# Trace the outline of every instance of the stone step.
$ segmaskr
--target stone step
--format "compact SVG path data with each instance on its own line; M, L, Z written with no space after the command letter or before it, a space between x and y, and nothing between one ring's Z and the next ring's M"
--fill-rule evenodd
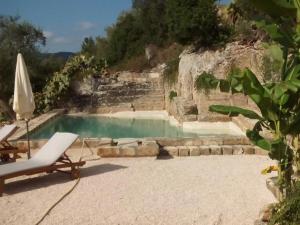
M135 95L135 96L140 98L147 97L160 98L164 98L164 95L160 94L156 94L148 93L149 94L141 95Z
M153 91L152 89L150 93L153 94L157 94L164 95L165 93L164 94L164 89L154 89Z
M138 98L133 100L134 103L138 103L151 102L164 102L164 98L161 96L144 96L140 98Z
M164 106L160 105L147 105L143 106L139 105L141 106L134 106L134 110L137 111L144 111L159 110L164 110L165 108Z
M133 102L132 104L135 108L137 107L152 106L156 106L160 107L160 108L165 106L164 102L151 102L139 103Z

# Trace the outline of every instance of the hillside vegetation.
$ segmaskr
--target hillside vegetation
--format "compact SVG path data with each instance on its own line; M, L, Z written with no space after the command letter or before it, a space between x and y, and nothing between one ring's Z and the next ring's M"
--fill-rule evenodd
M145 54L145 48L149 46L154 46L159 52L175 43L182 46L193 44L196 48L203 47L209 47L223 44L229 39L231 32L231 28L224 23L218 13L218 7L215 0L189 0L185 1L177 0L133 0L132 9L121 14L115 24L106 29L106 37L96 37L95 39L91 37L85 38L82 44L82 53L89 56L93 55L99 60L105 58L110 66L123 65L127 62L135 69L132 62L132 58L140 59L145 67L154 65L142 60Z

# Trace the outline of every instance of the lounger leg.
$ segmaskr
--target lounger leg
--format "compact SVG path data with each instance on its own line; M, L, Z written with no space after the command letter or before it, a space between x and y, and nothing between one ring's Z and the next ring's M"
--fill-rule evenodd
M4 187L5 181L4 179L0 179L0 197L2 197L4 191Z
M1 161L7 163L5 162L9 162L10 158L9 154L2 154L1 153L0 158Z
M76 167L72 167L71 170L70 175L72 180L77 179L80 177L80 170L75 168Z

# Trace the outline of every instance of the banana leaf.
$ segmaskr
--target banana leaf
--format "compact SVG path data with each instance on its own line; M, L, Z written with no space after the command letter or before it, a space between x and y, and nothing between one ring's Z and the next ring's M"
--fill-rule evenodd
M234 106L216 105L212 105L209 107L209 111L218 113L232 117L236 117L237 116L242 115L250 119L264 120L263 119L263 118L255 112L251 110L245 109L238 107Z
M259 132L254 130L247 130L246 134L250 141L255 145L263 149L270 151L271 149L271 143L259 134Z
M294 19L298 18L297 17L297 8L292 4L285 0L251 0L251 3L258 9L259 9L272 17L276 19L276 18L283 17L288 17Z

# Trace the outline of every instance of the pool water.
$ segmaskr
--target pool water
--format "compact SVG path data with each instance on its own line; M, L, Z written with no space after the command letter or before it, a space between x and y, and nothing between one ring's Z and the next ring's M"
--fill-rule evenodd
M180 127L171 125L168 120L158 119L146 119L124 118L116 118L92 116L76 116L64 115L48 122L43 126L30 134L30 139L48 139L56 132L70 132L78 134L83 138L99 138L103 137L120 138L133 138L156 137L168 137L173 138L207 136L215 136L213 133L197 131L192 131L186 132ZM225 135L229 134L224 129L224 133L219 135Z

